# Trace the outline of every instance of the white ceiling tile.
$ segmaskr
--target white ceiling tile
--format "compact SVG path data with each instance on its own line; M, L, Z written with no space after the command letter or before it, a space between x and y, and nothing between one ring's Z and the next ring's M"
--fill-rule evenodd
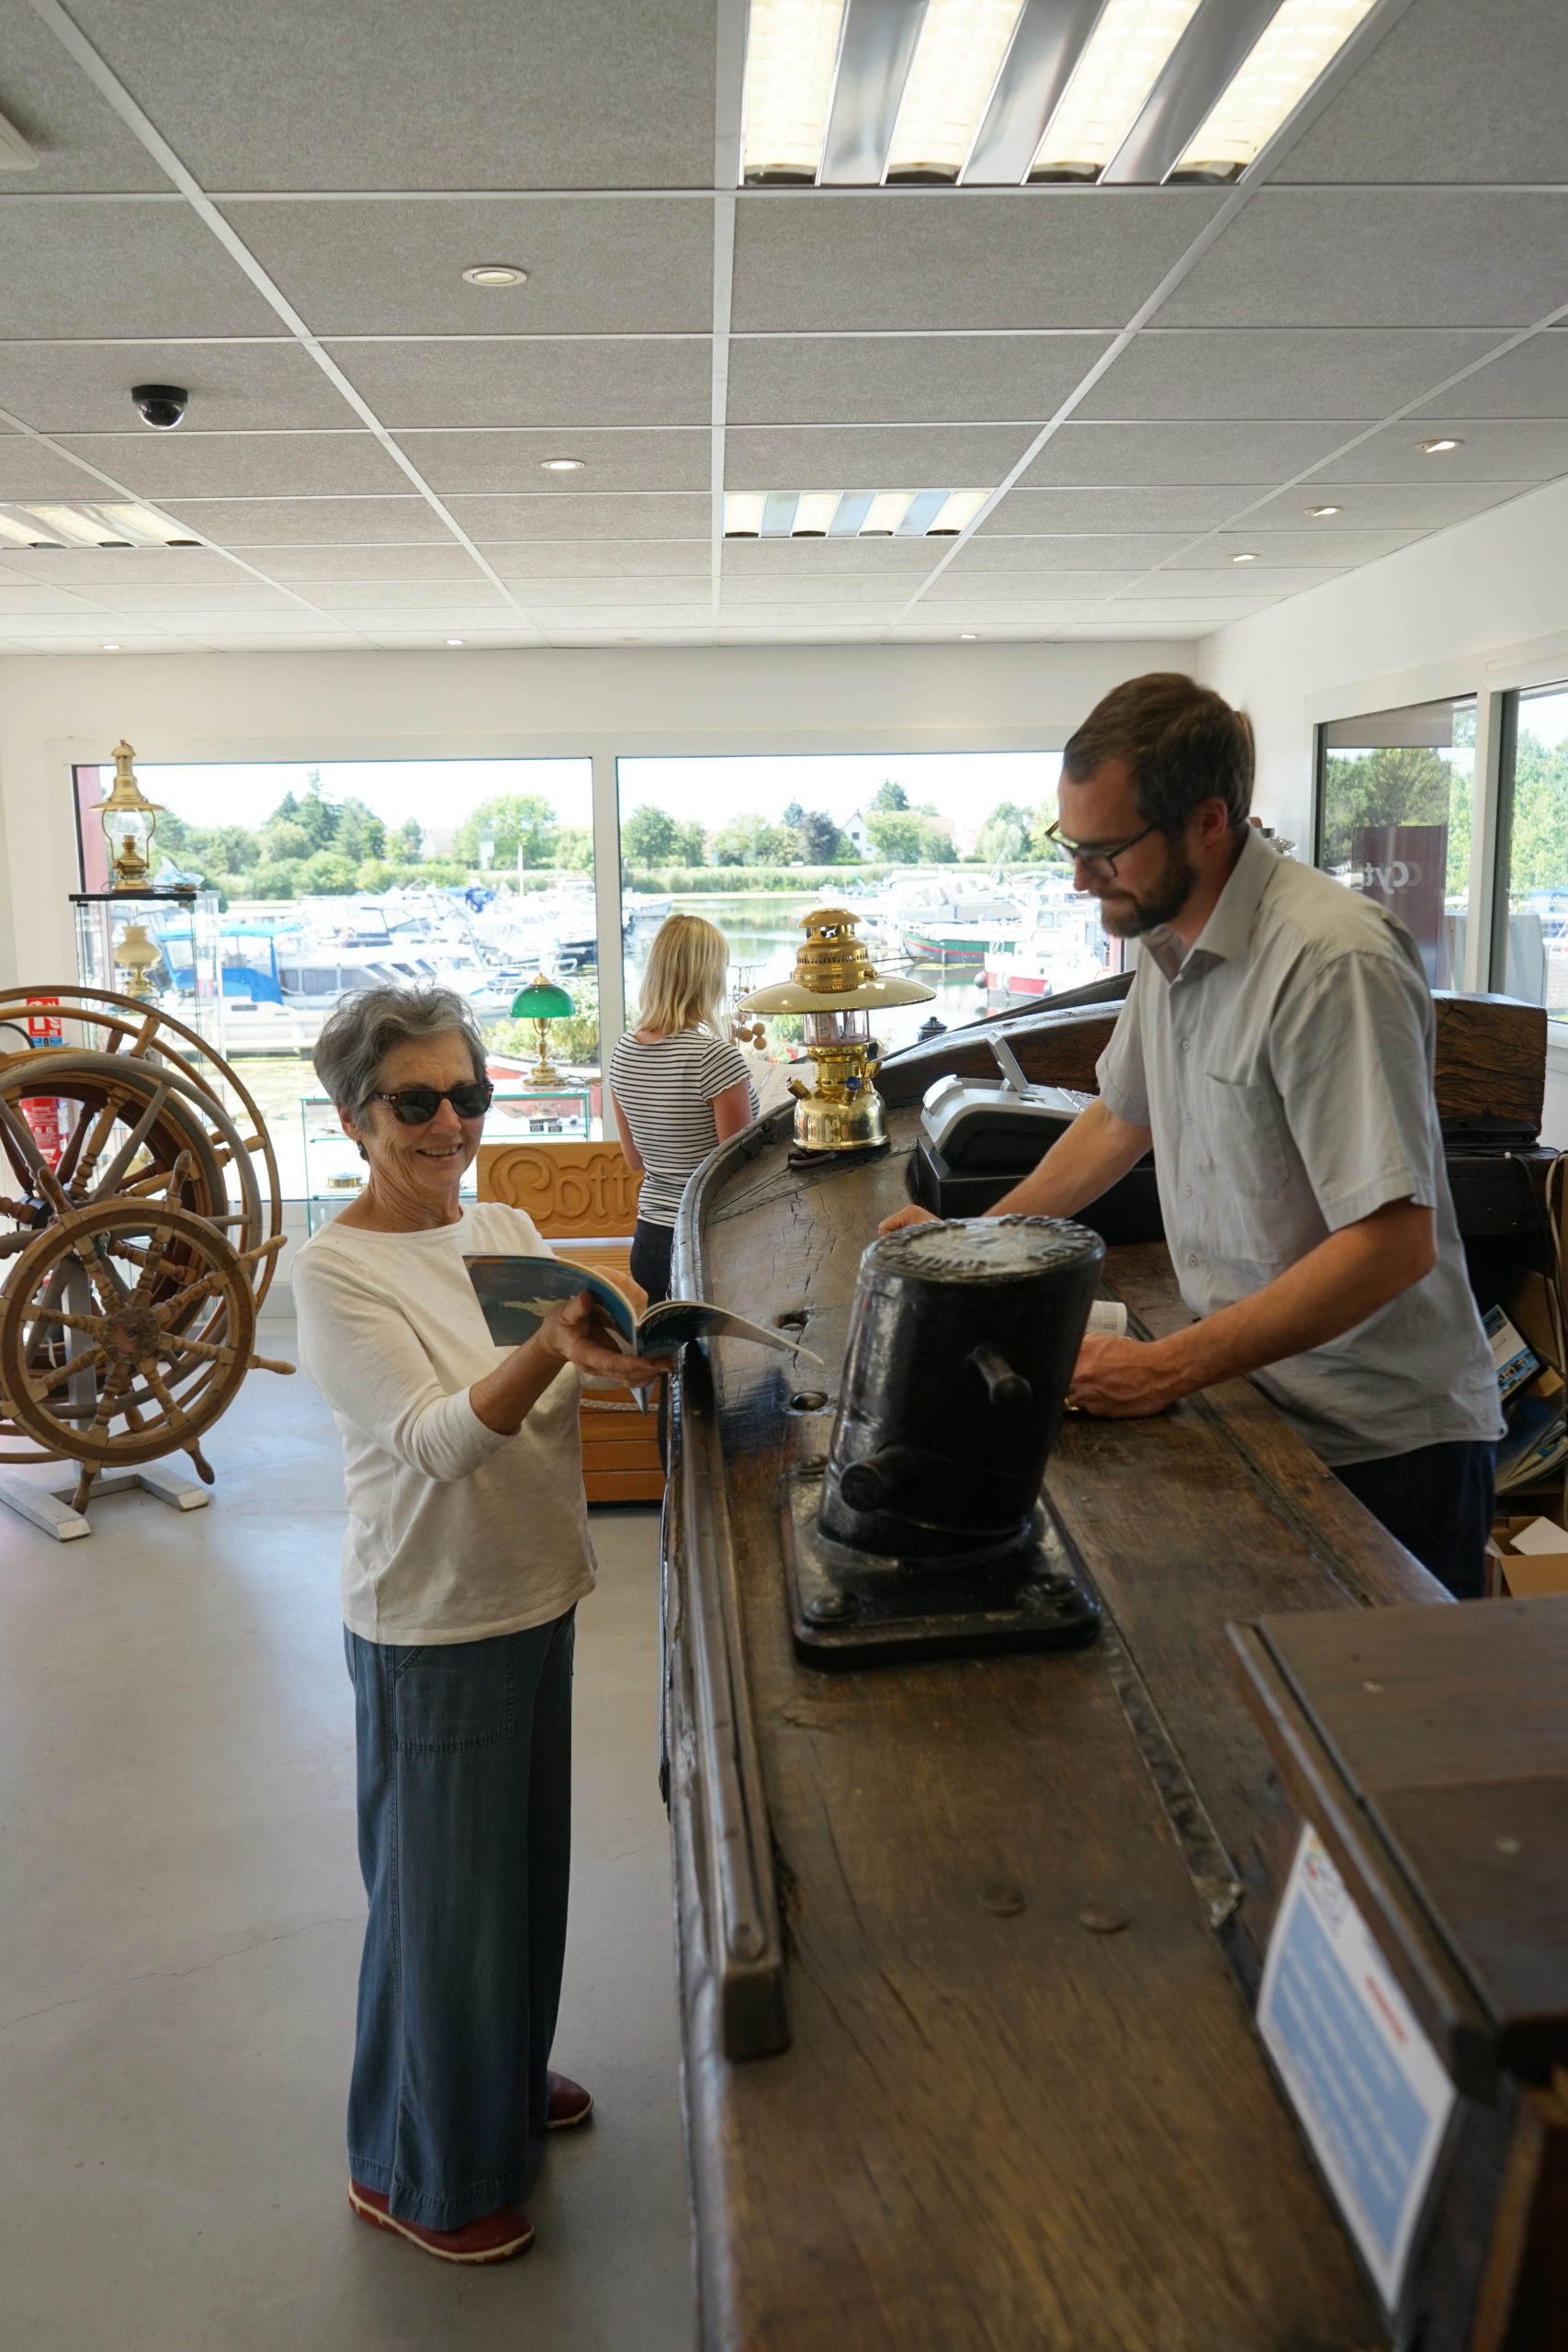
M1140 576L1134 567L1118 571L1064 570L1057 573L960 574L950 569L938 577L925 591L921 602L929 605L971 605L976 609L996 605L1078 601L1114 593Z
M1192 535L1168 534L987 537L977 534L954 557L948 572L962 578L981 574L1033 573L1069 571L1082 572L1140 571L1181 550Z
M195 174L212 189L632 187L711 185L714 150L714 19L711 0L586 0L520 9L510 0L444 0L436 10L389 3L328 7L319 0L205 0L194 10L173 12L159 0L73 0L72 14L172 139Z
M201 582L231 582L247 577L241 566L220 551L196 547L164 549L152 548L109 548L60 547L31 552L19 548L7 550L0 568L3 576L56 586L83 586L90 592L129 581L141 584L161 582L184 585Z
M1243 569L1217 568L1199 574L1191 571L1170 570L1149 572L1130 588L1139 600L1151 603L1176 600L1206 605L1261 603L1298 594L1340 575L1331 570L1314 571L1306 568L1276 570L1261 564Z
M629 587L635 580L646 577L708 576L711 567L711 546L706 538L691 541L560 541L528 544L497 543L480 548L500 576L521 583L539 580L617 576Z
M66 456L19 433L0 434L0 499L10 501L92 501L114 494Z
M96 609L96 600L91 590L85 589L75 593L43 582L0 585L0 618L8 618L20 614L78 614Z
M708 333L712 323L713 199L471 201L457 197L424 202L260 203L223 208L245 243L319 336ZM497 261L527 270L526 282L497 292L464 283L464 267Z
M65 436L61 446L125 485L138 497L159 502L203 498L345 496L402 490L408 480L374 435L357 427L336 432L208 433L183 438L180 433L145 430L136 434Z
M1015 196L936 190L825 197L784 191L742 195L738 207L732 324L735 332L894 329L1122 328L1224 202L1224 192L1208 189L1105 190L1042 187Z
M388 428L398 430L505 426L575 430L582 427L709 423L711 404L711 341L707 338L599 336L581 338L457 339L337 343L332 355Z
M992 511L975 534L976 540L1021 533L1104 533L1137 535L1158 532L1193 533L1213 527L1270 492L1274 481L1250 483L1222 480L1213 484L1157 482L1133 487L1013 489Z
M818 540L732 538L724 542L723 567L726 577L813 578L840 573L874 580L886 577L894 582L927 571L951 542L943 539L827 537Z
M651 604L684 604L705 597L709 593L706 574L680 573L665 579L640 575L631 578L617 573L594 576L570 576L515 579L508 582L515 601L532 610L536 606L607 605L630 598Z
M401 432L395 437L426 481L440 494L491 497L536 492L547 484L562 504L592 492L696 491L709 481L711 436L707 430L675 428L660 431L557 430L552 432L491 430L457 433ZM542 471L546 459L558 457L581 459L584 472L553 478Z
M825 606L841 604L899 604L918 591L925 575L878 582L871 578L836 575L757 578L737 577L726 571L721 586L726 603L819 603Z
M712 529L713 505L711 494L596 495L592 491L562 492L556 488L542 493L481 498L452 496L446 501L455 518L477 543L491 544L564 540L681 539L707 537Z
M625 603L597 606L529 605L529 616L545 633L554 636L562 630L592 629L611 631L674 628L705 629L710 620L707 603L662 605Z
M298 600L278 588L243 578L234 582L139 582L130 578L113 584L107 582L88 592L104 608L125 613L180 615L192 612L209 614L226 613L239 617L251 613L298 612Z
M55 435L130 433L152 438L135 413L130 389L139 383L174 383L190 391L190 405L176 435L183 441L209 430L224 432L352 426L360 421L333 384L297 342L288 341L186 345L164 343L72 344L0 343L0 406L39 431Z
M1516 484L1472 484L1424 476L1406 484L1350 481L1337 470L1325 477L1314 476L1260 504L1242 527L1314 532L1324 529L1423 531L1444 528L1517 495ZM1337 503L1341 514L1326 520L1308 516L1307 506ZM1428 475L1438 477L1438 460L1430 461Z
M1107 372L1075 413L1081 419L1277 419L1382 417L1478 358L1495 345L1495 336L1480 331L1234 330L1142 334Z
M1021 457L1033 435L1029 425L1010 427L933 427L830 429L731 427L725 435L726 484L737 489L992 488Z
M378 631L389 628L404 632L427 632L440 639L449 635L466 635L472 629L493 628L512 616L504 604L447 607L435 603L425 606L408 605L390 609L384 602L365 605L331 607L330 617L339 625L359 629Z
M1265 187L1257 194L1162 307L1159 322L1167 326L1517 327L1532 322L1564 300L1562 252L1568 231L1568 191L1559 194L1356 187L1343 189Z
M190 209L181 202L87 202L31 196L0 201L0 285L5 286L5 333L15 339L276 334L278 322L272 309Z
M1568 418L1568 334L1558 329L1536 335L1416 410L1416 416L1438 408L1450 418Z
M411 488L407 494L389 497L295 499L277 498L177 500L166 504L166 512L222 546L245 548L311 543L346 545L433 541L451 546L451 533L428 503Z
M485 608L504 614L509 601L477 571L461 581L374 579L340 582L319 580L300 588L314 604L330 610L414 607L429 611L451 610L475 612Z
M1555 0L1422 0L1399 18L1285 159L1277 176L1284 182L1568 181L1568 119L1562 97L1568 76L1568 16Z
M1417 528L1375 530L1342 528L1343 517L1322 519L1314 529L1270 531L1246 523L1170 557L1168 566L1172 571L1254 570L1280 566L1323 572L1347 570L1376 561L1425 535ZM1262 560L1255 567L1233 566L1231 557L1239 552L1256 553Z
M1334 462L1335 478L1349 482L1424 482L1431 473L1453 482L1534 485L1568 470L1568 420L1470 420L1430 412L1388 427ZM1420 441L1447 435L1457 436L1461 446L1449 452L1427 457L1419 447ZM1309 494L1315 494L1316 483L1308 483Z
M733 338L730 345L728 413L731 424L811 424L1047 420L1074 390L1108 345L1104 334L1056 334L1037 336L840 336Z
M250 559L271 578L306 585L320 582L348 582L379 581L478 582L484 575L458 542L448 538L444 544L424 546L308 547L263 549Z
M83 74L26 0L0 0L0 57L4 58L2 103L6 116L28 141L38 158L37 166L17 180L28 194L107 190L167 192L169 183L132 133Z
M1020 487L1043 488L1052 485L1143 486L1158 491L1174 484L1226 483L1239 475L1276 481L1322 461L1366 427L1364 422L1280 422L1244 424L1213 422L1081 423L1070 421L1058 431L1028 469Z

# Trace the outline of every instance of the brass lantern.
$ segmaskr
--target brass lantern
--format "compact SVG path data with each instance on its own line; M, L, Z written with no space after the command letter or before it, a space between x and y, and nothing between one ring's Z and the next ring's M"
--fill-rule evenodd
M132 770L133 750L123 739L114 749L116 775L111 793L90 812L100 815L107 839L113 890L141 895L150 888L152 877L151 854L156 815L163 812L161 804L153 804L144 797Z
M124 974L124 992L141 1001L156 1002L156 994L149 977L150 971L160 960L163 949L149 935L143 923L138 921L128 922L115 936L113 945L114 961L118 970Z
M829 907L807 914L799 926L807 933L792 979L758 989L740 1003L741 1013L803 1012L807 1049L816 1064L816 1088L791 1080L790 1090L795 1096L795 1137L797 1147L807 1151L839 1152L875 1148L886 1141L884 1108L874 1081L878 1048L870 1033L870 1012L876 1008L929 1001L936 993L931 987L900 977L879 977L856 934L858 918L846 909Z

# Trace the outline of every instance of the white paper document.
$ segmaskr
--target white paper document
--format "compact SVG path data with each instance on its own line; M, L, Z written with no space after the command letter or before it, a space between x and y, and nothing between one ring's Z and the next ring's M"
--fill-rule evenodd
M1310 1824L1304 1826L1269 1950L1258 2011L1258 2026L1346 2222L1388 2310L1397 2310L1414 2238L1456 2095L1437 2052L1417 2022L1323 1844Z

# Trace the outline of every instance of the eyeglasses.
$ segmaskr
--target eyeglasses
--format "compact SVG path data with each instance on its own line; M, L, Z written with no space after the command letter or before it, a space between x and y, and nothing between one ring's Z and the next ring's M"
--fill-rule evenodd
M495 1089L488 1080L468 1080L445 1091L419 1086L372 1094L370 1101L389 1102L399 1124L412 1127L429 1123L436 1116L442 1102L448 1102L458 1117L465 1120L482 1118L491 1105Z
M1134 835L1118 843L1100 846L1077 843L1062 836L1059 820L1046 829L1045 839L1061 848L1076 862L1082 865L1092 877L1111 878L1115 875L1117 860L1159 828L1157 824L1151 823Z

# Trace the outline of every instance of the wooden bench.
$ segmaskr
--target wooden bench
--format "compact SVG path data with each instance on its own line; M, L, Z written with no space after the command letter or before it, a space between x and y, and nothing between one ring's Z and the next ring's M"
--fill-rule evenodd
M562 1256L590 1266L625 1291L629 1282L630 1237L635 1229L640 1175L629 1167L617 1141L537 1137L525 1141L480 1145L478 1167L478 1196L523 1209ZM584 1393L580 1418L585 1491L591 1504L661 1501L666 1485L658 1450L655 1415L640 1412L629 1390Z

